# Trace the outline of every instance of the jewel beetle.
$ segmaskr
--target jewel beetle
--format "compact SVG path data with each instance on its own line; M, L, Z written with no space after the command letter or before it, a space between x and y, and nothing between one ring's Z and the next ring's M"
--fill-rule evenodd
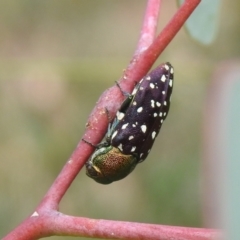
M162 64L144 77L136 86L131 94L127 97L118 111L115 118L112 123L109 124L108 130L103 142L99 144L91 157L86 163L86 174L97 182L104 184L108 184L122 179L132 172L136 165L146 159L159 132L163 122L166 118L168 114L173 86L173 67L169 62Z

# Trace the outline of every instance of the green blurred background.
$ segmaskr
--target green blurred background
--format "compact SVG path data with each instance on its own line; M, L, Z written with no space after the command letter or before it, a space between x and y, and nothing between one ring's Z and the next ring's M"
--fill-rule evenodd
M83 135L85 123L100 94L107 88L113 85L129 62L136 46L147 1L133 0L112 1L108 0L95 1L87 0L58 1L28 0L14 1L0 1L0 108L1 112L0 117L0 236L4 236L25 218L31 214L54 180ZM139 165L133 173L124 180L105 186L96 183L85 175L85 170L81 171L61 202L60 209L63 213L85 217L197 227L203 227L201 212L201 167L201 143L203 111L208 87L213 71L221 61L239 57L240 28L239 1L228 1L224 0L221 13L219 31L215 42L209 46L203 46L190 39L185 31L181 30L161 56L157 64L168 60L175 66L175 83L170 113L147 160ZM176 10L175 1L164 1L159 22L159 30L166 24ZM51 239L64 239L58 236Z

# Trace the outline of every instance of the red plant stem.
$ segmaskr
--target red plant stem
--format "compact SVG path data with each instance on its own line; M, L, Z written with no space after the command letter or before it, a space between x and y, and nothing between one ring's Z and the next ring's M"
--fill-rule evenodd
M32 217L32 221L29 223L25 222L16 229L15 234L10 235L15 238L8 238L11 236L7 236L2 240L13 239L21 240L32 239L37 239L41 237L45 237L54 235L65 236L70 236L93 237L106 239L145 240L151 239L152 240L167 240L171 239L178 240L214 240L221 239L222 235L218 230L213 229L193 228L170 226L151 224L116 221L102 220L75 217L53 212L50 214L46 214L36 217ZM35 232L31 230L35 228ZM28 234L26 239L26 231Z
M86 159L85 155L83 153L87 153L87 149L89 152L89 146L85 144L84 145L80 142L70 158L67 162L62 170L46 194L41 202L38 206L36 210L39 214L43 210L44 212L47 208L48 209L58 210L58 207L59 203L67 190L77 175L78 173L85 163L85 159Z
M58 210L58 206L61 199L84 164L94 149L86 143L80 141L72 155L37 208L34 216L28 218L8 235L3 240L13 240L37 239L41 237L53 235L70 235L122 239L158 239L165 240L170 239L207 240L211 240L219 234L214 230L173 227L147 224L120 222L97 220L67 216L55 211ZM150 22L151 11L154 16L154 21L156 22L160 1L156 0L149 0L144 24L142 30L142 36L139 41L138 48L132 61L131 61L120 82L122 88L126 91L130 92L134 86L148 71L154 62L160 54L170 42L196 7L200 2L200 0L186 0L170 22L163 30L154 41L152 45L143 52L144 48L152 41L156 28L155 24ZM107 128L108 122L106 107L113 118L122 101L123 97L118 87L114 86L103 93L92 112L88 120L85 133L83 138L94 144L98 143L102 138ZM147 36L143 36L146 28Z
M200 0L186 0L185 2L177 12L169 23L159 35L151 46L137 58L138 60L131 63L125 73L126 74L128 73L127 79L123 79L121 82L121 86L125 86L125 88L132 89L136 81L141 79L138 77L143 74L144 68L147 72L145 65L149 67L152 65L158 56L179 30L195 8L199 4ZM84 142L80 141L80 142L70 158L62 170L45 196L37 208L37 212L41 212L42 208L53 209L57 210L59 202L78 173L85 163L86 160L91 154L94 149ZM103 93L92 112L87 123L87 131L83 137L94 144L99 143L107 129L108 121L105 110L107 108L110 114L114 115L121 103L123 97L118 88L114 86ZM150 15L149 11L157 6L152 4L159 4L159 1L150 0L152 5L148 4L148 11L146 12L146 16ZM148 26L148 24L144 24L144 26Z
M216 240L216 237L220 235L218 231L211 229L188 228L182 227L176 227L160 225L139 223L126 222L116 221L100 220L72 217L64 215L66 216L58 219L62 222L61 225L64 226L65 230L71 233L75 231L76 235L87 236L92 236L100 238L109 239L130 239L153 240L157 239L166 240L173 239L204 240L208 240L212 239ZM77 226L74 231L72 228L70 232L68 229L71 226Z
M137 49L136 50L135 55L139 55L141 52L145 50L151 45L155 38L155 36L157 25L160 8L161 4L161 0L149 0L147 5L144 19L143 24L141 31L140 37L138 43Z
M80 142L65 166L64 167L43 199L37 208L37 212L41 212L42 207L56 210L58 209L58 205L65 193L68 188L86 161L87 158L92 154L93 148L86 144L80 141ZM96 106L93 110L89 118L87 125L87 130L83 138L96 145L102 138L106 130L108 123L105 110L107 108L110 113L115 114L120 105L123 98L122 94L119 89L114 86L108 90L103 93L98 102ZM146 11L144 21L138 46L137 49L139 50L148 47L152 42L154 38L156 29L158 16L161 0L149 0ZM131 89L133 86L134 82L132 82Z
M137 81L141 79L149 70L159 56L172 40L174 37L182 27L188 18L197 6L202 0L186 0L170 21L162 31L157 37L148 49L138 56L135 57L125 72L126 76L133 81Z

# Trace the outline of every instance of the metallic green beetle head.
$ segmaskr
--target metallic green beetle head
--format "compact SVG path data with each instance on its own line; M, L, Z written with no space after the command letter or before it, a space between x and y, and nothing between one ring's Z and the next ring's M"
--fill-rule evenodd
M86 174L97 182L103 184L109 184L113 182L113 181L117 181L122 179L126 177L128 174L132 172L135 167L137 163L137 158L133 155L126 155L122 154L120 150L117 148L110 146L106 147L103 147L95 151L91 158L86 164Z

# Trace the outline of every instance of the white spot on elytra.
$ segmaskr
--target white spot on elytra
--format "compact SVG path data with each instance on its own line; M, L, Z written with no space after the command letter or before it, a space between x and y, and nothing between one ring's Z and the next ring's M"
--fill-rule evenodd
M163 82L167 81L166 80L166 76L164 75L162 75L161 80Z
M164 103L165 107L167 104L167 102L165 100Z
M141 128L142 132L145 133L147 129L147 126L146 125L142 125Z
M131 150L131 152L134 152L136 148L136 146L133 146Z
M163 115L166 116L167 113L165 111Z
M111 139L112 139L116 136L118 131L116 130L112 135Z
M121 112L117 112L117 118L118 120L122 120L125 115L125 114Z
M164 66L166 70L169 70L169 65L165 64L165 66Z
M130 135L128 139L131 140L135 137L132 135L131 136Z
M161 123L163 123L163 119L162 118Z
M165 91L162 91L162 94L165 95Z
M150 88L154 89L155 87L156 86L152 83L150 83Z
M153 116L156 117L157 117L157 113L154 113Z
M161 113L160 111L159 116L162 117L162 112Z
M134 124L132 124L132 127L136 127L136 125Z
M140 155L140 159L143 155L143 154L142 152Z
M132 95L135 95L137 91L137 88L135 87L132 92Z
M173 74L174 72L173 68L171 68L170 73Z
M138 113L142 112L143 108L144 107L139 107L137 110Z
M137 105L137 102L135 101L134 100L133 105Z
M140 86L140 90L143 90L145 88L141 87Z
M153 100L151 100L151 107L154 108L155 106L155 101Z
M171 78L169 81L169 86L172 87L173 83L172 85L173 82Z
M156 132L154 130L152 133L152 138L153 140L156 136Z
M119 144L118 149L119 147L119 150L123 151L122 144Z
M149 76L145 78L147 79L145 80L151 80L151 77Z
M127 127L129 123L127 123L123 125L122 128L122 129L126 129L126 127Z
M160 102L156 102L157 107L160 107L161 105L161 103Z

